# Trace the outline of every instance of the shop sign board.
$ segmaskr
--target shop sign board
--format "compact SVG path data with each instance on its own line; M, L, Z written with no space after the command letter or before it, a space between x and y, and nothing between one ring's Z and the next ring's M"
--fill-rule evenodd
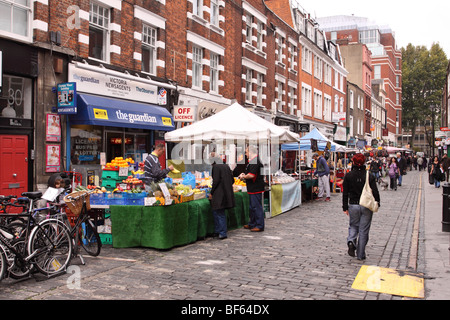
M57 85L57 98L58 114L77 114L76 94L77 86L75 82L69 82L67 83L61 83Z
M338 122L342 122L346 121L346 113L344 112L333 112L332 115L332 122L334 123Z
M194 122L197 108L196 106L186 106L182 105L184 106L174 106L174 121L177 122Z
M69 68L68 77L69 81L76 83L78 92L82 92L128 100L137 101L153 104L157 104L161 101L157 86L140 81L138 77L134 80L127 77L122 77L79 68L72 64L69 64Z

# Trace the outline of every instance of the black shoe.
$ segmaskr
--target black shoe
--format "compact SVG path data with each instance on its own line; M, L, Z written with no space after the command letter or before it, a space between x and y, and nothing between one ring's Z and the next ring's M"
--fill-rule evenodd
M349 241L348 244L348 254L353 257L355 257L355 254L356 248L353 242L351 241Z
M220 240L227 239L227 236L218 235L220 236L218 237Z

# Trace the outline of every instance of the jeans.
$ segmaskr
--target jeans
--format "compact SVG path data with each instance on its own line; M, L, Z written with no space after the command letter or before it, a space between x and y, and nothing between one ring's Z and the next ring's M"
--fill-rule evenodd
M215 232L219 234L220 237L227 237L227 218L226 214L225 209L216 209L218 210L213 210L214 223L215 227Z
M255 194L249 194L249 227L251 228L255 228L264 229L264 212L262 204L262 199L263 193L259 193Z
M357 258L361 260L366 258L365 248L369 240L369 234L373 213L373 212L366 208L362 206L349 204L349 229L348 235L347 242L351 242L355 245L357 252Z
M438 179L434 178L434 186L437 188L441 187L440 186L440 181Z
M403 175L399 174L398 179L398 185L402 185L402 176Z

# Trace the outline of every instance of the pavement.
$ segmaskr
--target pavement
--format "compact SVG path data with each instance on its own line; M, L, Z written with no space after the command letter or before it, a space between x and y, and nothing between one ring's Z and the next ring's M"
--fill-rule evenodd
M66 274L50 279L37 275L25 280L18 281L7 279L0 281L0 300L154 300L185 301L184 307L194 307L194 301L248 301L351 300L450 300L450 256L450 233L441 232L442 204L442 187L438 189L428 183L427 173L411 170L403 179L403 184L397 191L380 190L381 204L379 212L374 214L367 251L367 259L362 262L348 255L346 241L348 229L348 218L342 211L342 195L338 193L332 194L330 202L320 201L305 202L299 207L275 217L266 220L265 231L256 233L242 228L228 232L228 238L224 240L208 237L191 244L167 250L158 250L150 248L133 248L117 249L105 244L99 257L84 256L86 265L75 261ZM383 292L374 292L351 288L356 276L363 265L406 271L424 279L424 298L411 298ZM182 309L192 314L193 309Z

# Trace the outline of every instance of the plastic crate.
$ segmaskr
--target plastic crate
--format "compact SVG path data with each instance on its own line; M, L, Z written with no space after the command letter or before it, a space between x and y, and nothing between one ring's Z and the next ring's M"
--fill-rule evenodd
M105 197L106 194L104 193L92 193L90 196L90 204L93 205L102 205L106 204Z
M108 190L110 191L115 189L117 185L117 180L113 179L102 179L102 187L104 187Z
M144 200L147 195L147 193L146 192L143 192L139 193L124 193L125 203L125 205L138 205L143 206L145 202L145 200Z
M117 170L103 170L102 173L102 179L110 179L119 180L119 171Z
M125 199L123 194L121 193L107 193L106 196L105 201L105 205L125 205Z
M112 238L112 234L106 233L99 233L100 239L102 244L112 244L113 240Z

